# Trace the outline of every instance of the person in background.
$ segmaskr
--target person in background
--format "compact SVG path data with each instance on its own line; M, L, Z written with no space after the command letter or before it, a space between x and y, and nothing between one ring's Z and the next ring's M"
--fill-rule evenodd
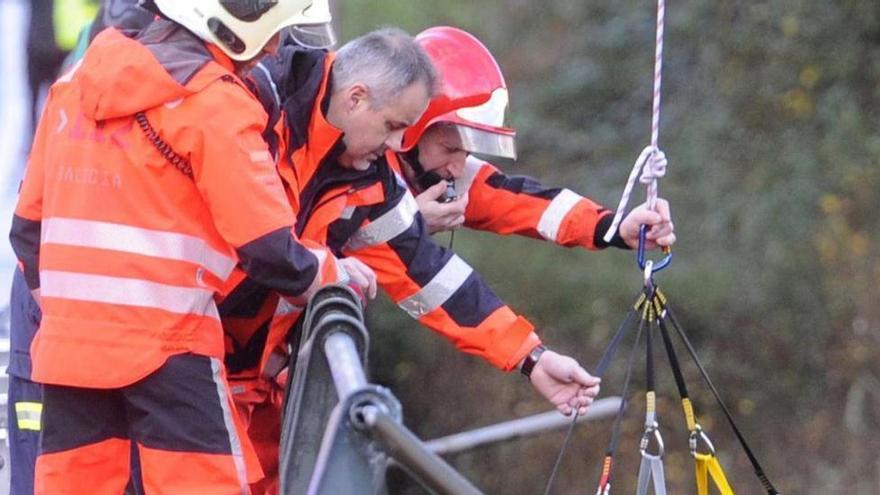
M31 13L26 44L28 81L31 100L31 135L37 124L43 101L43 95L49 86L57 78L65 58L76 45L80 31L91 22L99 8L99 2L95 0L31 0L30 5Z

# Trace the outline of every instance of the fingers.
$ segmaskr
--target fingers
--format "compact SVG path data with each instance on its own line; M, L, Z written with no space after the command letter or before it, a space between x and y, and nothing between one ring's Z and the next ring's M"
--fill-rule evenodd
M660 216L662 222L671 222L671 216L669 204L667 200L660 198L658 198L655 204L655 210Z
M676 237L674 233L670 233L670 234L663 237L657 239L656 243L661 246L666 247L672 246L676 241Z
M632 211L626 218L631 224L635 224L637 230L639 225L646 225L651 226L662 222L662 218L659 213L648 209L646 204L643 204Z
M445 192L446 188L446 184L444 181L440 181L424 191L417 196L417 199L434 201L438 198Z
M370 299L376 298L377 290L377 278L374 271L360 260L352 256L347 258L342 258L340 261L353 282L364 291Z
M595 395L590 395L587 389L583 388L577 390L571 398L564 402L557 405L557 409L563 414L567 416L572 414L576 409L579 416L585 414L593 403L595 399Z
M589 373L581 366L576 366L572 376L574 382L578 383L584 387L589 387L598 386L601 382L601 378L593 376Z
M437 211L437 223L443 227L443 231L457 228L464 224L465 220L465 212L468 201L467 195L448 203L438 203L436 207Z
M629 213L621 224L620 233L626 243L631 247L637 247L640 226L644 224L647 228L645 240L647 249L654 249L658 246L670 246L675 243L674 227L668 202L662 198L658 198L655 205L656 211L648 209L647 203L640 205Z
M448 203L442 203L436 200L445 190L444 183L441 182L433 186L421 194L416 198L421 214L427 225L429 232L433 233L457 228L464 224L465 217L465 212L468 202L468 196L465 194L455 200Z

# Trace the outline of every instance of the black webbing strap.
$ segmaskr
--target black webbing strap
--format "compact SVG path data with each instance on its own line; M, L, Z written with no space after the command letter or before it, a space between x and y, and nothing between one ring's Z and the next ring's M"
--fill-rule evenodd
M661 306L661 310L659 314L658 322L661 336L663 340L667 355L680 396L683 400L689 398L687 386L682 373L679 361L668 331L663 310L665 307Z
M624 383L621 394L621 402L613 424L611 437L609 441L597 491L597 494L609 494L612 480L613 458L619 443L621 423L625 412L635 360L639 347L646 320L642 317L639 322L637 333L627 361Z
M653 335L655 328L653 316L649 314L648 319L648 330L646 336L646 393L650 394L655 392L655 371L653 349ZM652 311L649 308L649 313Z
M601 378L609 366L619 347L621 342L628 331L646 298L646 294L640 294L633 303L611 340L600 359L599 363L595 369L594 376ZM575 409L572 420L569 426L564 440L545 487L544 495L549 494L560 466L578 419L578 409Z
M641 319L639 324L636 338L628 358L625 379L621 394L622 398L619 409L612 427L612 434L606 454L612 457L616 450L619 442L620 427L626 407L629 387L631 382L632 372L641 337L645 326L645 320Z
M761 483L769 495L779 495L779 493L767 477L761 465L752 451L743 435L737 426L727 406L721 398L719 393L699 359L691 343L679 324L671 308L667 305L665 309L671 323L684 344L718 403L722 410L753 467L755 473Z

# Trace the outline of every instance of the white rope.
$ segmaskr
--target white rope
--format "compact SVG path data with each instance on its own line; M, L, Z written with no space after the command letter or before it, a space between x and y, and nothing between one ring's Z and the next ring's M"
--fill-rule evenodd
M665 0L658 0L654 74L651 138L651 144L642 151L635 163L629 177L611 225L604 237L605 242L610 242L618 229L634 186L637 174L641 171L640 182L647 185L647 201L649 210L655 210L658 193L658 182L665 174L667 164L665 156L658 146L659 134L662 73L662 61L665 15Z

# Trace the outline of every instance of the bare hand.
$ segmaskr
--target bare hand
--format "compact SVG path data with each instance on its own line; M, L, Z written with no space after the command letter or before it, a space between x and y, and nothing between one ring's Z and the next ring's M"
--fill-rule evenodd
M446 189L446 181L441 181L416 196L416 201L430 233L434 233L459 228L465 221L464 215L468 201L467 193L448 203L442 203L438 201Z
M530 376L531 383L538 392L546 398L563 414L569 415L578 407L578 414L585 414L599 392L601 379L591 375L572 358L547 350L541 355Z
M634 248L638 247L640 225L647 225L646 240L646 249L655 249L659 246L664 247L672 246L676 239L668 202L664 199L658 198L656 202L656 211L649 210L646 202L631 211L622 221L619 228L620 235L629 247Z
M345 270L349 276L352 283L361 289L366 294L369 299L375 298L377 291L377 278L375 273L371 268L355 257L339 258L339 263Z

